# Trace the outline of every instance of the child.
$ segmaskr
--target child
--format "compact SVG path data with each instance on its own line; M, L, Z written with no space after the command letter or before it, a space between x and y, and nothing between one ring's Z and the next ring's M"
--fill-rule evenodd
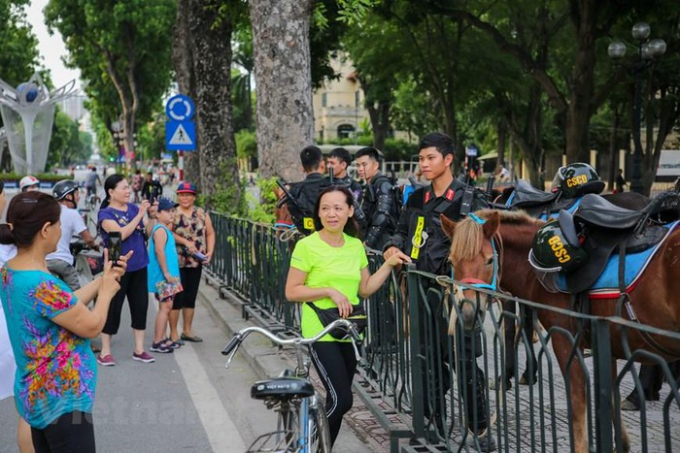
M160 302L155 324L155 335L150 350L154 352L165 353L172 353L174 349L181 346L166 337L169 314L172 308L174 297L183 290L180 280L179 264L174 237L169 229L173 222L176 208L178 204L166 198L160 197L158 204L157 223L153 229L149 243L148 291L155 293L156 299Z

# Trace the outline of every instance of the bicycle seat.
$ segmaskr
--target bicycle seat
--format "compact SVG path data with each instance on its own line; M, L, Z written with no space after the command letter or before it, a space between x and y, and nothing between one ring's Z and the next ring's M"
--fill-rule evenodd
M305 379L292 377L281 377L255 382L251 388L251 398L256 399L264 399L275 396L282 397L309 397L314 395L314 389L312 384Z

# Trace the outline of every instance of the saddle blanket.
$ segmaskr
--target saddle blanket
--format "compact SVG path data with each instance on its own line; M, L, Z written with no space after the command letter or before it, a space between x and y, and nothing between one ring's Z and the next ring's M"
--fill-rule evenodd
M634 288L638 280L658 250L664 243L668 237L680 223L680 221L676 221L662 226L668 230L662 240L654 246L644 251L633 254L627 254L625 258L625 271L624 276L626 291L629 292ZM591 288L589 294L590 299L605 299L618 298L621 294L619 290L619 254L614 252L609 259L605 268L598 279ZM560 292L568 293L565 276L561 274L557 274L555 278L555 282Z

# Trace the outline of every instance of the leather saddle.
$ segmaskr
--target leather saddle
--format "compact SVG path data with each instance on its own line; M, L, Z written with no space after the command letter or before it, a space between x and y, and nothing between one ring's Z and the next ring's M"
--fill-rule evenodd
M574 211L578 202L584 194L599 193L604 189L604 181L592 181L584 185L579 188L576 196L571 198L564 198L562 192L558 191L552 192L545 192L535 188L529 183L523 180L517 180L513 186L506 189L503 193L505 199L507 200L505 206L512 210L522 209L533 217L545 219L556 216L563 209Z
M564 210L559 213L558 222L566 240L573 245L579 245L586 251L588 258L586 264L565 276L566 288L569 293L576 294L586 291L597 281L612 255L617 253L622 255L639 253L656 245L666 236L667 229L660 225L680 219L680 196L674 192L664 192L656 197L642 210L633 210L621 207L596 194L589 194L584 196L578 209L572 214Z

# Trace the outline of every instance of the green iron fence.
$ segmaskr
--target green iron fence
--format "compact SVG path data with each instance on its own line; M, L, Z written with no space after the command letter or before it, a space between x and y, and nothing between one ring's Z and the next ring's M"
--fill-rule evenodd
M474 332L464 333L453 284L449 279L409 269L394 273L386 284L366 302L370 321L365 343L362 376L356 387L365 402L391 435L390 451L478 451L485 436L491 437L498 451L578 451L575 441L574 409L570 402L572 378L563 375L553 348L554 338L561 337L570 349L563 368L578 371L583 380L586 405L585 437L592 451L623 451L620 426L627 426L632 451L680 451L680 395L675 375L664 359L654 352L629 348L627 339L644 331L680 342L680 334L658 330L616 318L599 318L562 310L480 289L477 302L482 307L487 300L494 301L483 318L480 311ZM262 323L299 327L299 305L285 302L284 289L293 242L281 241L272 228L211 213L218 240L210 273L244 300L244 316L255 316ZM646 402L641 393L642 410L638 412L619 412L619 401L635 389L643 391L637 374L639 358L657 364L666 382L657 401ZM539 321L538 310L558 312L570 317L580 328L574 333L564 328L543 329ZM612 361L610 334L614 329L627 331L623 337L625 360ZM383 407L373 404L368 392L379 393L408 428L398 427ZM373 272L382 264L382 257L369 252L369 266ZM577 346L585 340L592 348L592 357L585 357ZM455 335L448 334L451 313L457 314ZM524 327L527 323L538 333L536 343ZM524 376L532 385L518 385L520 374ZM519 326L516 335L512 324Z

